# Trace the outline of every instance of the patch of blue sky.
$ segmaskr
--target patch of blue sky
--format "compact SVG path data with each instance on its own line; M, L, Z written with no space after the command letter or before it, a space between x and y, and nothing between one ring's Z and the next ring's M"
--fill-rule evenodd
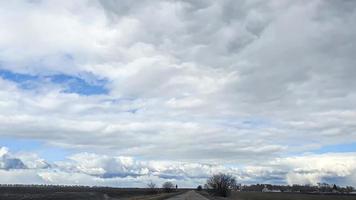
M8 80L11 80L17 82L24 82L38 79L38 76L31 75L25 74L16 73L6 70L4 70L0 69L0 76Z
M63 92L70 93L75 93L83 95L93 95L108 94L108 89L104 87L107 82L106 80L96 80L92 82L87 81L81 78L67 75L63 74L58 74L56 75L48 76L52 83L61 84L61 85L65 85L65 90L64 88Z
M46 145L42 142L38 140L28 139L22 139L10 137L0 137L0 147L6 147L12 152L30 152L35 153L46 160L50 162L58 161L66 159L72 152L69 151L64 149L50 146Z
M307 149L303 151L287 151L282 154L284 156L302 156L308 154L317 154L336 153L351 153L356 152L356 143L354 142L350 143L349 143L330 145L325 145L318 148L315 148ZM301 144L288 144L288 147L292 149L296 148L299 146L301 146Z
M326 153L343 153L352 152L356 152L356 142L352 142L354 143L340 144L334 145L330 145L324 146L318 149L313 151L313 153L321 154Z
M108 80L102 79L94 79L91 81L89 81L80 77L62 74L48 75L44 76L27 74L13 72L9 70L0 69L0 77L6 80L14 82L22 89L34 89L38 87L42 84L45 84L48 79L51 83L59 85L64 88L63 91L65 93L76 93L82 95L95 95L108 94L108 90L105 86Z
M17 83L18 84L20 88L27 89L31 89L35 87L34 83L38 81L40 77L36 76L27 74L15 73L8 70L4 70L0 69L0 77L6 80L12 81Z

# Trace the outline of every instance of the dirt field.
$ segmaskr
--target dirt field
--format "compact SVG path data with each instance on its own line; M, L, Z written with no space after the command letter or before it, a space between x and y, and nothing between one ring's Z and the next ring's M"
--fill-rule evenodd
M328 194L330 195L312 194L288 193L273 193L251 192L234 192L227 198L209 196L205 191L199 192L203 197L193 191L187 192L189 190L182 189L172 193L166 193L160 192L156 194L151 194L147 189L127 188L126 189L120 188L58 188L54 187L46 188L21 187L19 188L0 188L0 200L44 200L42 199L51 200L159 200L170 199L175 200L179 199L190 200L203 199L205 197L210 200L356 200L356 195L336 195Z
M51 200L161 200L166 199L179 194L186 192L186 190L180 190L170 193L166 193L160 192L156 194L152 194L149 190L145 189L129 188L125 189L121 188L60 188L54 187L46 188L20 187L18 188L0 188L0 200L44 200L42 199Z
M356 200L356 196L354 194L353 196L349 195L330 195L312 194L308 194L288 193L272 193L252 192L233 192L230 197L226 198L222 198L224 199L231 200Z

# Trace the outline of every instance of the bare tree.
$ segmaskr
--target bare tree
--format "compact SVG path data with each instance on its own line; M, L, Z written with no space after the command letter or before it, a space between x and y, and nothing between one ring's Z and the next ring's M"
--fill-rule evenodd
M157 189L156 184L151 181L147 184L147 188L148 187L150 193L157 193Z
M353 192L354 190L355 189L351 186L346 186L346 192L349 193Z
M164 191L165 192L169 192L173 191L174 188L174 184L171 182L167 182L163 183L162 187Z
M229 195L231 189L233 189L236 185L236 179L232 175L220 173L221 174L216 174L209 178L208 177L207 184L208 189L216 195L225 197Z

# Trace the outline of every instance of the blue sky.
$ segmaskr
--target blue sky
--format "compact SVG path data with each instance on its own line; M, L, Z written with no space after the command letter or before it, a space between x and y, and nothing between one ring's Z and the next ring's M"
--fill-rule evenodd
M143 187L151 179L159 184L169 179L189 188L204 183L206 177L219 172L228 172L236 176L241 183L260 183L311 184L326 180L344 184L356 185L356 97L355 60L352 52L356 52L356 11L351 8L356 6L354 2L309 1L301 2L289 0L281 2L277 1L187 1L121 2L77 0L79 1L0 1L0 125L0 166L13 158L23 162L23 169L0 168L0 175L9 183L74 184Z
M314 151L316 153L323 153L336 152L334 153L341 152L355 152L356 150L356 143L352 142L353 143L346 143L334 145L326 145L322 147L321 148Z
M31 139L23 139L7 137L1 137L0 144L0 146L9 148L10 149L14 152L20 153L23 152L31 152L37 154L41 157L50 162L65 160L72 152L69 150L64 149L56 147L48 146L37 140Z
M77 76L73 76L64 74L42 75L35 75L20 73L13 72L9 70L0 69L0 75L3 79L15 82L20 88L25 89L33 90L45 84L53 84L63 89L60 91L67 93L75 93L81 95L94 95L107 94L108 90L105 88L106 80L92 80L88 81Z

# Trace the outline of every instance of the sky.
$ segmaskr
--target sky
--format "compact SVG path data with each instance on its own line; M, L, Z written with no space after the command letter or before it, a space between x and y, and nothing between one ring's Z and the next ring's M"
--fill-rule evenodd
M158 185L170 180L182 187L194 187L205 182L208 177L219 172L232 174L242 184L266 183L279 184L316 184L320 182L342 185L356 185L356 1L308 0L221 0L159 0L155 1L103 0L50 1L34 0L0 1L0 183L90 185L122 187L145 187L151 180Z

